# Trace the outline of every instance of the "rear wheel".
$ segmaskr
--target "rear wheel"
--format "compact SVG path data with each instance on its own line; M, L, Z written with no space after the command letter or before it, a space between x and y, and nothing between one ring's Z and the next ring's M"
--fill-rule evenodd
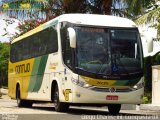
M121 108L121 104L109 104L108 107L109 112L111 115L115 115L119 114L119 112Z
M18 86L16 91L16 95L17 105L19 107L32 107L32 102L31 101L23 100L21 99L20 92L20 87Z
M65 112L69 109L69 105L66 103L64 103L60 102L59 97L59 92L58 85L56 85L54 91L53 95L54 93L53 98L54 96L53 100L55 108L55 111L60 112Z

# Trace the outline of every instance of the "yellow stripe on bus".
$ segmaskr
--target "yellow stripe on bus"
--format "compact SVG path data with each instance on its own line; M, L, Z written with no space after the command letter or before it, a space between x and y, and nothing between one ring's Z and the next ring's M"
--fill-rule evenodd
M115 82L116 84L116 80L104 80L91 78L89 77L81 76L85 81L86 82L91 85L99 86L103 87L112 86Z

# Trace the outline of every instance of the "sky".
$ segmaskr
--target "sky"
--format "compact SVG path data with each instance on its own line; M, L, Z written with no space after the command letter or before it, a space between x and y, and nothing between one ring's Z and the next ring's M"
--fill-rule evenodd
M16 21L12 24L7 26L5 20L3 19L7 19L11 20L11 19L12 18L9 18L3 14L0 14L0 42L9 42L10 38L12 35L12 34L16 34L14 33L19 31L15 28L18 26L19 21L15 19L12 19L13 20ZM5 35L5 36L3 35L7 33L6 32L10 35ZM6 27L6 31L5 29Z

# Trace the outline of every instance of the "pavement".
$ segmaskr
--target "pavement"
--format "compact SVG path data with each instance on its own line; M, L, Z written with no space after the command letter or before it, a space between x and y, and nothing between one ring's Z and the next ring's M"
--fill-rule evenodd
M151 111L160 112L160 104L141 104L140 106L140 110L146 110Z
M6 98L10 99L11 98L7 95L8 93L8 89L6 89L0 88L0 102L1 100L1 99L5 97Z
M4 95L8 94L8 90L6 89L0 88L0 92L1 90L0 94Z
M121 109L124 110L132 110L137 111L137 113L141 111L145 111L149 113L151 113L160 114L160 104L143 104L137 105L127 104L123 104ZM0 90L1 92L2 97L1 95L0 100L0 102L5 102L2 100L6 100L6 99L10 101L12 99L6 94L8 94L8 90L6 89L1 88Z

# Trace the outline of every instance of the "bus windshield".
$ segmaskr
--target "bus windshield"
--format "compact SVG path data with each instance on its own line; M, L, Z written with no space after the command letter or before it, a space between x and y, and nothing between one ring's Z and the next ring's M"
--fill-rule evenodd
M82 26L84 27L75 27L77 39L77 68L88 72L96 74L109 75L124 75L135 74L141 71L143 66L142 63L142 50L140 42L140 37L137 29L135 28L102 28L86 27Z

